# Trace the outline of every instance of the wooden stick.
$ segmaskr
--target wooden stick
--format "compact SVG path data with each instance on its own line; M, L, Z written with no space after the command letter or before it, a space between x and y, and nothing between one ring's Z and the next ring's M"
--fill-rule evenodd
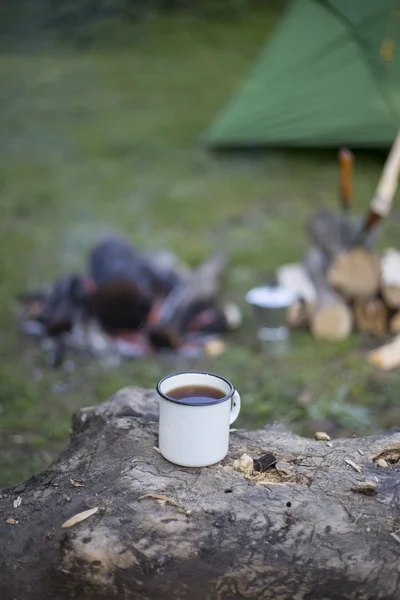
M352 200L352 174L354 157L352 152L346 148L342 148L339 153L340 175L340 202L343 213L348 213Z
M400 335L395 337L393 341L378 348L370 353L368 358L369 362L379 367L383 370L387 371L392 369L400 365Z
M398 178L400 167L400 131L396 137L389 154L385 163L384 168L375 193L370 204L370 206L362 228L354 240L354 245L363 244L369 232L376 227L380 220L388 216L398 184Z
M400 167L400 131L397 135L387 159L384 167L383 172L370 206L371 210L382 217L386 217L390 211L393 199L398 183L398 178Z

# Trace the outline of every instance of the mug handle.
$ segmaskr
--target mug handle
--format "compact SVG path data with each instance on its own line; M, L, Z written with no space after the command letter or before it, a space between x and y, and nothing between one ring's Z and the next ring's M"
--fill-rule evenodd
M241 405L241 399L239 393L235 390L234 394L231 401L230 421L229 424L231 425L237 418L239 414Z

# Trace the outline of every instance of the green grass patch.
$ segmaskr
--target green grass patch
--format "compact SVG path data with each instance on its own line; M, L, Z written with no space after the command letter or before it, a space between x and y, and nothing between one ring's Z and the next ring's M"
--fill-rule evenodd
M102 36L85 49L55 43L33 53L0 53L0 103L2 114L0 138L0 334L0 486L15 482L45 467L67 442L71 413L80 407L102 402L124 385L154 386L160 377L173 370L197 368L218 372L232 379L244 397L239 426L258 426L278 419L305 435L324 425L337 435L363 434L399 424L400 374L382 375L366 364L363 340L355 336L341 344L317 344L308 333L295 333L289 354L282 359L267 357L258 347L250 311L244 304L244 294L250 286L265 281L280 263L298 260L307 246L304 223L311 211L320 206L336 206L338 182L337 161L334 152L270 152L220 155L207 152L198 142L201 134L228 99L273 28L277 13L265 9L228 20L159 15L113 31L102 28ZM243 330L229 339L226 353L219 358L191 361L162 356L156 359L127 362L115 370L95 361L83 361L74 373L48 370L39 348L18 336L14 297L23 289L31 288L73 269L85 269L86 252L103 234L119 230L145 251L168 247L193 266L219 248L229 252L230 265L225 278L226 294L242 304L246 318ZM382 169L382 156L357 154L355 192L357 209L365 209ZM395 243L400 214L395 212L382 233L385 244Z

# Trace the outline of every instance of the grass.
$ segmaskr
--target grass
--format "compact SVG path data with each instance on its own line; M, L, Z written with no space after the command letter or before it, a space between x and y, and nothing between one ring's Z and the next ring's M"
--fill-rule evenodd
M334 152L279 152L215 155L201 148L197 139L229 97L274 26L278 14L266 8L229 21L182 16L156 15L134 25L102 30L85 50L43 39L36 52L4 51L0 55L0 157L0 332L0 486L16 482L45 467L67 442L71 413L78 408L103 401L121 387L132 384L153 388L160 377L173 370L196 368L218 372L233 380L244 398L239 426L254 426L280 419L304 435L323 427L337 435L362 434L394 426L399 420L400 373L382 375L365 363L364 340L356 336L340 344L317 344L306 332L293 335L290 353L282 359L265 356L257 345L251 316L242 299L247 288L266 279L282 262L298 260L307 245L303 222L314 208L335 205L337 194L337 162ZM117 370L95 361L78 364L74 373L48 370L40 348L19 337L15 315L15 295L74 269L84 269L87 250L106 232L122 231L144 250L168 247L194 266L216 249L225 248L231 260L225 283L227 296L239 301L245 312L245 327L231 339L226 353L219 358L191 361L163 356L158 359L126 362ZM356 208L364 209L373 192L382 167L383 156L357 155ZM384 227L382 241L394 244L400 219L398 210Z

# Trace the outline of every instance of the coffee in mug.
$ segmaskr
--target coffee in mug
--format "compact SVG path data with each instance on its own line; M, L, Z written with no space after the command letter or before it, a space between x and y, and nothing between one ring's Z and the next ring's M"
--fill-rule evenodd
M209 399L220 399L224 397L224 393L219 389L208 386L202 386L188 385L171 390L168 394L171 398L182 401L186 403L200 405L208 403Z
M157 384L157 390L160 397L159 430L159 447L162 455L171 462L182 466L193 467L202 467L214 464L222 460L227 455L229 444L229 427L236 419L240 410L240 396L230 381L221 376L210 373L196 372L185 372L167 376Z

